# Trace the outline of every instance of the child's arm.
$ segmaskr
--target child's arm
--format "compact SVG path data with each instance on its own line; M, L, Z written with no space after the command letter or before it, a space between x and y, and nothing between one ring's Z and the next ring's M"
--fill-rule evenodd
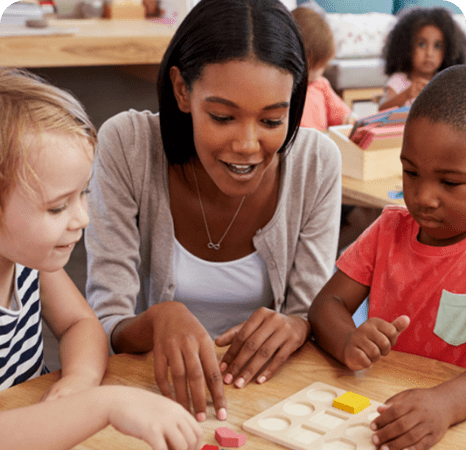
M358 370L369 367L383 356L387 355L392 347L396 342L398 335L409 325L409 318L400 315L392 324L378 318L369 319L356 329L352 316L358 307L369 294L370 288L355 281L338 269L313 301L309 310L308 317L315 338L318 344L337 359L346 365L352 370Z
M379 111L385 110L394 107L401 107L405 105L409 100L414 100L426 85L429 80L420 77L411 79L411 84L408 88L397 94L391 87L387 87L379 105Z
M13 410L0 412L0 429L4 431L0 440L0 450L20 449L25 450L59 450L70 449L110 424L121 432L143 440L149 444L153 450L164 450L168 448L176 450L199 450L201 443L202 430L192 416L178 404L159 395L140 389L118 386L101 386L65 397Z
M74 284L63 269L52 273L40 272L40 292L43 315L44 319L54 334L60 342L60 360L62 368L62 378L44 394L43 400L49 400L83 390L100 384L106 368L108 359L108 347L106 335L103 328L90 307Z
M466 420L466 372L457 377L432 388L426 389L413 389L404 391L387 400L386 404L379 407L377 411L382 414L371 423L371 429L376 431L372 438L375 445L380 445L381 450L400 450L409 448L411 450L424 450L429 448L439 441L450 426Z

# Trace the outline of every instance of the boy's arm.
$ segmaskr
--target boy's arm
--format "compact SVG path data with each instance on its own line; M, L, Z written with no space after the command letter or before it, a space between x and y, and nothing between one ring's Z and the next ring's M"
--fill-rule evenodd
M430 448L442 438L450 426L466 420L466 372L433 388L425 389L413 389L404 391L387 400L386 404L379 407L378 411L382 414L371 423L371 429L375 431L372 439L375 445L380 445L382 449L399 450L408 448L412 450L422 450Z
M367 296L370 290L368 286L365 286L355 281L338 269L336 272L324 286L313 301L308 312L308 317L314 337L319 345L341 362L345 364L344 355L344 349L349 337L356 329L352 316L359 306Z
M180 448L192 450L200 449L202 430L191 415L179 405L159 395L137 388L117 386L100 386L62 398L8 411L0 411L0 429L9 431L3 432L0 441L0 450L20 449L25 450L59 450L70 449L110 424L121 432L146 441L152 449Z
M43 315L44 319L54 334L60 342L60 360L62 368L62 378L44 395L44 399L54 398L99 385L104 374L108 360L108 347L106 335L103 328L90 307L65 271L61 270L51 273L40 272L40 292Z
M395 344L399 335L409 324L409 319L406 315L398 317L391 323L379 318L370 318L357 329L352 318L357 308L369 294L370 288L355 281L338 269L337 271L321 291L311 305L308 316L316 340L319 345L352 370L358 370L369 367L383 356L387 355Z

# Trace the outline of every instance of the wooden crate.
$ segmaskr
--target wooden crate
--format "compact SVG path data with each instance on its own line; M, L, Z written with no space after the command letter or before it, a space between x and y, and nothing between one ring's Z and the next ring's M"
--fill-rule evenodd
M379 140L372 142L368 148L364 150L354 143L348 137L352 128L351 124L339 126L329 127L328 135L332 138L339 148L342 156L342 174L351 177L361 180L371 180L391 177L397 175L402 175L402 166L400 160L400 156L402 141L402 137L396 137Z

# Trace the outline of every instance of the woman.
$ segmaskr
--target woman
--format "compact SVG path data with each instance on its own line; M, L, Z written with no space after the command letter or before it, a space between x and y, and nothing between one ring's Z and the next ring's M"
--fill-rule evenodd
M341 196L339 151L331 140L312 130L298 130L307 86L306 60L299 34L287 9L277 0L201 0L181 24L169 46L160 67L158 85L160 113L128 111L109 120L100 130L98 155L89 204L92 223L85 236L89 259L88 300L106 329L113 352L143 352L154 350L155 379L163 395L172 396L167 374L170 367L176 400L190 410L190 397L197 420L206 419L205 382L209 388L218 419L226 419L227 413L222 381L242 388L254 377L259 384L269 379L308 338L310 328L305 316L311 301L331 274L336 253ZM212 338L218 346L231 345L218 366Z

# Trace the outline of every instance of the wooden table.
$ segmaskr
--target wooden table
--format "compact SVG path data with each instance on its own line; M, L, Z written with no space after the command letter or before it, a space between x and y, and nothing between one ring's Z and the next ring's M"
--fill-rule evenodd
M392 352L368 370L353 372L347 369L312 344L307 342L271 380L260 386L253 382L241 390L227 385L225 391L228 403L229 417L226 423L215 419L212 404L208 409L208 418L203 424L204 433L203 444L216 444L214 433L216 428L225 425L240 433L243 422L316 381L320 381L342 389L354 391L377 401L383 402L391 396L405 389L430 387L461 374L464 369L448 364L404 353ZM152 391L158 392L154 385L153 360L150 355L139 356L122 354L110 357L110 363L103 383L136 386ZM10 409L31 404L39 400L42 394L59 376L58 371L8 389L0 393L0 409ZM77 450L106 450L125 449L146 450L150 447L142 441L122 435L109 426L76 447ZM439 443L432 448L436 450L455 450L464 449L466 438L466 423L462 423L450 429ZM248 433L245 450L278 450L284 447ZM217 349L219 359L225 350Z
M404 205L403 199L392 199L388 196L389 191L401 191L402 187L402 175L395 177L365 181L346 176L342 176L342 199L343 203L351 205L375 208L382 208L388 205Z
M38 36L22 36L0 37L1 66L29 68L122 65L147 64L154 65L160 63L170 40L176 30L176 25L162 24L147 20L85 19L78 20L56 19L49 22L50 26L61 30L76 29L76 33Z

